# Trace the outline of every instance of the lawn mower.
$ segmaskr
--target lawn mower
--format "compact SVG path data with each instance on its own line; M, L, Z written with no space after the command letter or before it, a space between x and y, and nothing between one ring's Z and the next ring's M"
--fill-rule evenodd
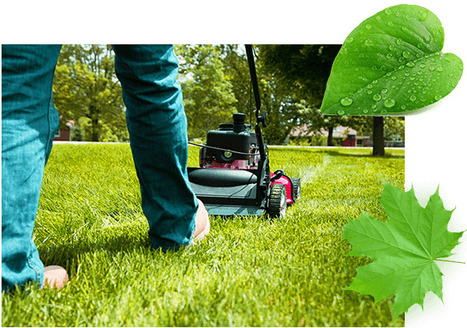
M201 147L199 159L200 167L188 167L189 179L193 190L196 195L204 204L209 214L223 216L239 216L268 214L271 218L279 218L284 216L288 206L296 202L300 196L300 178L288 178L283 170L278 170L273 173L270 172L268 150L263 140L260 125L266 127L265 111L260 116L260 109L261 105L254 61L253 52L251 45L246 45L246 51L255 101L256 124L254 128L249 124L245 124L246 114L242 113L233 113L233 123L221 123L218 129L208 131L206 143L202 145L189 143Z

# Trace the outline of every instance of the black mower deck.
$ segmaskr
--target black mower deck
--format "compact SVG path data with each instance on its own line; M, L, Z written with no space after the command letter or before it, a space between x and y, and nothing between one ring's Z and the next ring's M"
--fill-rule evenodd
M197 196L204 204L210 215L228 216L239 215L261 215L265 213L266 209L265 195L266 189L263 184L258 182L261 178L261 170L247 170L215 169L188 168L191 186Z

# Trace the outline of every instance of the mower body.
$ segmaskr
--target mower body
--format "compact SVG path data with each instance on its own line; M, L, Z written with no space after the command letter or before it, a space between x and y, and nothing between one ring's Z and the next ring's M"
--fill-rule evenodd
M191 186L196 195L204 204L209 214L213 215L228 216L261 215L268 213L272 216L280 216L285 213L285 207L294 203L297 197L294 193L294 181L288 177L280 170L271 174L269 167L269 157L267 147L263 146L261 151L257 134L249 124L245 124L245 114L239 113L233 115L233 123L224 123L219 125L219 129L208 131L206 144L200 150L200 168L189 167L188 170ZM274 185L282 185L274 187L275 191L271 191Z
M292 204L300 197L300 180L287 177L283 170L270 173L268 149L263 141L260 125L266 126L265 112L260 116L261 102L253 56L252 45L246 45L246 50L256 107L256 123L254 128L245 122L246 115L242 113L233 114L233 123L226 123L220 124L217 130L208 131L207 142L200 148L200 164L198 168L188 167L188 174L192 189L196 195L204 204L209 214L222 216L245 215L261 215L266 213L271 217L280 217L284 216L288 205Z

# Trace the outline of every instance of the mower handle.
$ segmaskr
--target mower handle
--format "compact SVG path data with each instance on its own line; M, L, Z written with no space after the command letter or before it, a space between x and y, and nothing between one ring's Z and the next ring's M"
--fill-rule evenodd
M258 84L255 65L253 53L252 45L245 45L251 79L255 99L256 109L255 111L256 117L255 133L256 135L260 153L260 158L262 162L266 161L266 155L265 148L260 126L260 121L263 125L264 128L266 124L265 119L265 115L260 117L260 111L261 103Z
M255 100L256 108L255 112L256 116L257 120L260 116L261 101L260 97L258 84L255 65L253 54L252 45L245 45L246 52L249 66L249 68L253 90Z

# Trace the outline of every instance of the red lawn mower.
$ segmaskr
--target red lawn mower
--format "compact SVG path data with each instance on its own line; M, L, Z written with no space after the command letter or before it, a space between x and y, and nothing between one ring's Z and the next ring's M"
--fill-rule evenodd
M206 144L201 145L190 143L192 145L200 146L200 168L189 167L188 170L191 186L196 195L204 204L209 214L223 216L244 215L262 215L266 213L273 218L279 218L284 216L288 206L293 204L300 198L300 178L289 178L282 169L270 174L268 150L263 141L260 125L266 127L265 112L260 116L260 109L261 105L252 48L251 45L246 45L246 50L256 107L256 121L255 128L245 123L246 115L242 113L233 114L233 123L222 123L217 130L208 131Z

